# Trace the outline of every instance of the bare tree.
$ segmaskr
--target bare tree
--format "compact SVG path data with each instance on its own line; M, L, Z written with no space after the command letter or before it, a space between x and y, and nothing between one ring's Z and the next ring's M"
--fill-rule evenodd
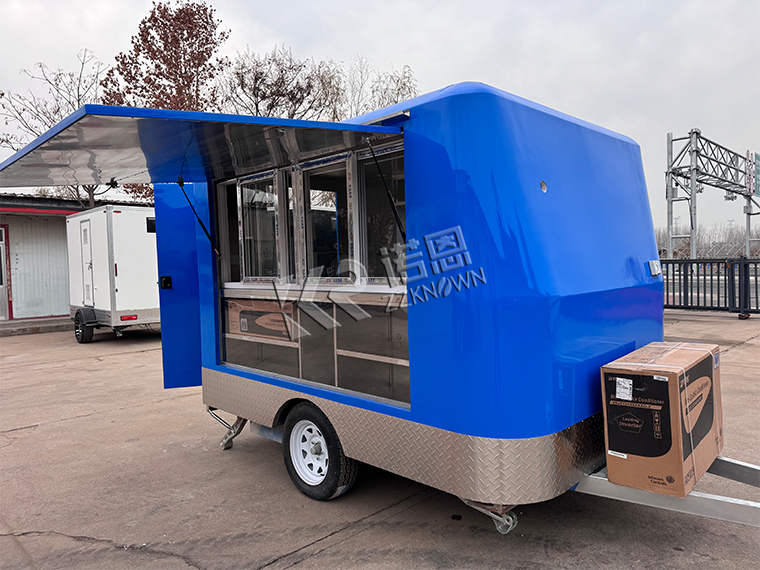
M330 60L318 61L312 59L300 60L294 57L291 50L283 46L261 55L247 50L239 54L220 82L223 98L222 110L239 114L309 120L318 120L324 118L335 120L341 87L341 68Z
M47 96L39 96L30 90L27 94L0 91L0 114L4 119L5 127L15 127L16 132L0 132L0 147L18 151L29 142L40 136L83 105L100 102L100 82L106 70L106 66L99 61L89 50L83 49L77 56L79 63L78 69L72 72L61 69L52 69L43 63L37 63L35 67L36 71L22 70L32 81L43 83L47 90ZM84 185L80 186L68 186L43 190L45 195L77 200L83 207L94 207L96 197L107 192L108 188L100 188L96 185Z
M295 57L290 49L283 46L259 56L249 50L238 54L233 64L223 75L219 83L222 96L220 107L223 111L258 116L298 119L339 121L417 96L417 83L411 68L405 65L400 72L382 72L371 66L368 59L360 54L355 55L346 71L342 64L329 60L317 61L312 58L301 60Z
M343 114L346 118L360 115L372 109L371 92L371 88L373 77L376 73L371 66L368 59L363 54L356 54L352 59L347 71L345 79L345 85L343 105Z
M371 86L371 106L375 109L387 107L412 98L418 95L417 83L412 70L407 64L401 70L381 73L377 74Z
M704 259L737 258L745 254L746 248L746 229L734 223L706 226L700 225L697 234L697 258ZM673 259L688 259L690 255L690 238L674 238L673 243ZM656 227L655 234L661 259L667 256L667 231L665 227ZM751 258L760 258L760 227L755 226L751 230ZM689 235L689 228L682 226L675 226L674 235Z
M419 94L416 79L410 66L406 65L399 71L383 72L372 66L367 58L363 54L358 54L353 57L344 78L344 88L341 119L346 119L389 106L415 97Z

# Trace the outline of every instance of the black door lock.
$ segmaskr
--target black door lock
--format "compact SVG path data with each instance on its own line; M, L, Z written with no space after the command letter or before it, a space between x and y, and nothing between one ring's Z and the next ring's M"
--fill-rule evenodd
M161 276L160 279L160 288L163 289L172 289L172 277L170 276Z

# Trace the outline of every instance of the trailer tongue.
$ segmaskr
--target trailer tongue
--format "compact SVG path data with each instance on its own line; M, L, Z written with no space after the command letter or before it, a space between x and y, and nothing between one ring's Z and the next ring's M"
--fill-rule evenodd
M573 489L578 492L689 514L752 526L760 528L760 503L752 501L693 491L685 498L667 496L611 483L607 480L606 466L583 478ZM760 467L724 457L718 457L707 472L729 480L760 488Z

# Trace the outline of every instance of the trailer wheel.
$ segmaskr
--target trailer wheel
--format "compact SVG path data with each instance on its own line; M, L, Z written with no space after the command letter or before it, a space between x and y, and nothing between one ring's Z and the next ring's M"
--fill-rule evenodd
M88 343L92 341L94 332L94 328L86 325L82 314L79 310L75 316L74 322L75 334L78 343Z
M285 464L289 475L298 490L310 498L324 501L333 499L345 493L355 481L358 469L357 462L345 456L336 432L324 413L311 403L304 402L295 406L285 421L283 436L283 452Z

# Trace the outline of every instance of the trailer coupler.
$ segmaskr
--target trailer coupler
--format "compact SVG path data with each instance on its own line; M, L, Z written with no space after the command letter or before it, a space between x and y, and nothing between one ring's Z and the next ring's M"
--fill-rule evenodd
M207 412L228 430L224 437L222 439L220 443L222 449L225 450L232 448L234 438L240 434L245 426L248 420L238 416L234 423L231 425L218 415L215 412L216 408L213 408L207 405Z
M512 531L517 525L517 515L511 511L513 506L481 503L466 499L460 498L466 505L492 518L496 527L497 531L501 534L505 535Z

